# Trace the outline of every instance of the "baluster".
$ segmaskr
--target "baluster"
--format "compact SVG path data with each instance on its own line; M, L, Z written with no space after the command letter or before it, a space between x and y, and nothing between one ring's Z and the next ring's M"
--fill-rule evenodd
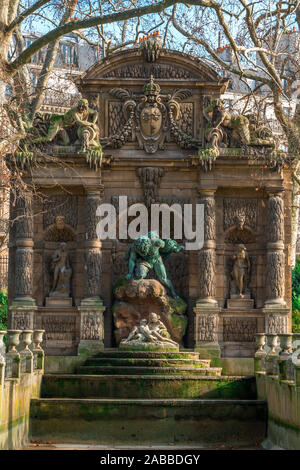
M258 349L255 354L254 361L254 368L255 372L264 372L265 370L265 359L267 354L264 348L266 340L266 336L265 333L259 333L255 335L256 339L256 344L258 347Z
M18 346L20 342L20 338L21 330L7 330L7 344L6 363L11 363L11 377L18 378L20 377L20 355L18 351L16 350L16 346Z
M276 352L277 340L278 337L277 334L267 334L266 336L267 340L267 344L270 349L265 359L266 369L266 374L269 375L277 375L277 363L278 353Z
M32 342L32 338L33 330L23 330L21 334L21 342L23 346L23 348L20 352L21 360L24 359L25 361L25 368L24 372L31 373L33 372L33 357L34 357L32 352L29 348L29 346Z
M45 331L46 330L34 330L33 335L33 342L34 344L33 353L36 359L36 368L39 370L44 370L44 351L40 345L40 344L43 340L43 335Z
M280 342L280 346L281 350L280 350L278 359L279 375L279 379L282 380L289 380L290 376L289 371L290 365L289 363L291 359L292 341L292 335L290 334L280 334L278 335Z

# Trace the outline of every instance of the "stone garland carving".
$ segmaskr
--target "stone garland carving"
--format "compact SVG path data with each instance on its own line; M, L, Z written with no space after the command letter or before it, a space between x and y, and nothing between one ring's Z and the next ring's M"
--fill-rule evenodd
M43 206L43 228L45 229L52 225L56 224L56 220L57 216L63 216L65 219L65 223L75 229L77 228L78 220L78 197L71 195L65 195L61 194L47 197L44 201Z
M158 64L131 64L129 65L116 68L105 74L104 74L103 78L139 78L148 79L152 74L155 79L191 79L196 77L192 73L184 68L180 68L172 65Z
M255 335L257 332L257 318L232 317L223 317L223 342L255 342Z
M281 196L272 196L269 198L268 215L268 224L269 242L276 242L284 239L284 205L283 200Z
M249 198L224 198L223 202L224 218L224 231L232 227L236 227L240 229L238 230L243 230L245 225L246 225L253 230L257 230L257 221L258 203L257 199Z
M209 314L208 315L202 314L201 315L197 315L196 320L197 321L196 328L196 343L203 342L217 342L217 331L216 333L217 325L217 316Z
M85 253L85 268L86 272L85 281L85 285L86 297L95 297L99 296L100 292L101 279L102 269L102 264L101 262L102 258L101 254L98 249L88 249Z
M81 339L84 340L101 340L102 338L102 313L100 317L97 312L90 312L92 313L82 314L81 325Z
M30 248L24 248L18 247L16 251L15 281L15 296L32 296L33 280L32 274L33 258L33 250Z
M199 253L199 282L200 298L203 299L209 297L214 297L215 293L215 251L212 249L202 249Z
M145 204L149 208L153 204L157 202L158 192L159 187L161 179L165 171L161 168L151 167L143 167L138 169L138 175L140 179L141 183L143 187Z
M281 315L270 314L265 317L265 331L269 334L287 333L288 329L288 320L287 316Z
M283 298L284 294L285 270L284 253L281 251L269 251L267 255L267 289L268 299Z

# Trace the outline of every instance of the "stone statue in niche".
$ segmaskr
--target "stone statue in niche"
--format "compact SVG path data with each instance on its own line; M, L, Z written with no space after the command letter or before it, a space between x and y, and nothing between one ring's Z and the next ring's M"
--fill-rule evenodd
M46 300L46 306L54 304L51 302L51 298L59 298L59 302L63 301L65 298L67 302L63 302L64 304L69 305L71 300L70 297L70 282L72 273L72 269L69 262L69 256L66 247L66 242L61 242L59 247L54 253L52 257L51 264L50 268L53 273L53 279L52 288L48 298Z
M253 301L250 297L250 291L248 286L250 279L250 272L251 268L250 259L245 246L243 244L239 244L236 248L236 252L233 256L233 267L231 273L232 281L231 279L230 298L227 302L227 306L233 308L249 308L253 307Z
M133 328L128 337L122 341L121 340L120 347L122 349L130 349L130 347L135 349L139 348L144 349L151 349L155 348L162 349L178 349L178 344L170 338L170 336L164 324L160 321L159 316L155 313L150 313L148 321L145 319L140 320L139 324Z
M248 254L246 249L244 245L240 244L237 248L237 253L233 257L233 268L232 275L239 294L240 298L243 298L243 294L247 286L247 282L249 277L250 269L250 262Z
M148 235L139 237L129 246L126 252L125 259L128 263L129 273L124 277L128 280L133 279L144 279L147 277L149 270L153 268L158 280L166 287L170 289L172 295L175 299L179 298L174 289L172 282L168 279L165 267L163 261L165 259L172 253L177 253L185 247L178 245L176 241L169 239L161 240L156 232L149 232Z

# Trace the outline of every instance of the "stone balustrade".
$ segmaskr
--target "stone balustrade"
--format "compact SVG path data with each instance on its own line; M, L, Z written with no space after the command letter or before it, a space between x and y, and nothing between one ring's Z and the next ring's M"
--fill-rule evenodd
M258 347L254 359L254 368L257 373L269 375L284 381L297 382L297 373L299 376L299 382L296 386L300 386L300 334L271 334L261 333L256 335L256 343Z
M0 331L0 373L1 385L5 379L16 378L20 378L21 373L32 373L36 370L44 371L44 352L40 344L43 340L43 336L44 330L14 330L10 329L6 331ZM5 348L4 337L6 337L6 346Z
M44 330L20 329L9 329L6 331L0 331L0 450L10 450L21 449L27 446L29 437L28 432L29 426L30 404L32 398L40 398L41 385L44 369L44 352L41 346Z
M281 449L300 450L300 442L299 438L300 430L300 420L299 416L300 402L300 334L284 333L286 334L275 334L261 333L256 335L256 343L258 347L254 359L254 366L256 378L257 392L258 399L266 400L268 407L268 431L267 438L263 444L265 448L272 449Z

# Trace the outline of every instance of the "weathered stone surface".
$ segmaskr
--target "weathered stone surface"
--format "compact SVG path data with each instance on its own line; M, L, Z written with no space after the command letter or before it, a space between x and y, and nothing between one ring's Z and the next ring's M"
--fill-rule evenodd
M187 318L184 314L187 307L185 302L181 299L174 299L166 295L166 291L162 285L157 281L153 279L129 280L122 279L117 284L114 290L114 293L117 300L113 306L113 312L115 327L115 338L118 345L122 340L128 337L129 333L137 324L142 319L148 319L149 314L153 312L159 314L161 320L165 325L172 338L175 342L181 343L187 326Z

